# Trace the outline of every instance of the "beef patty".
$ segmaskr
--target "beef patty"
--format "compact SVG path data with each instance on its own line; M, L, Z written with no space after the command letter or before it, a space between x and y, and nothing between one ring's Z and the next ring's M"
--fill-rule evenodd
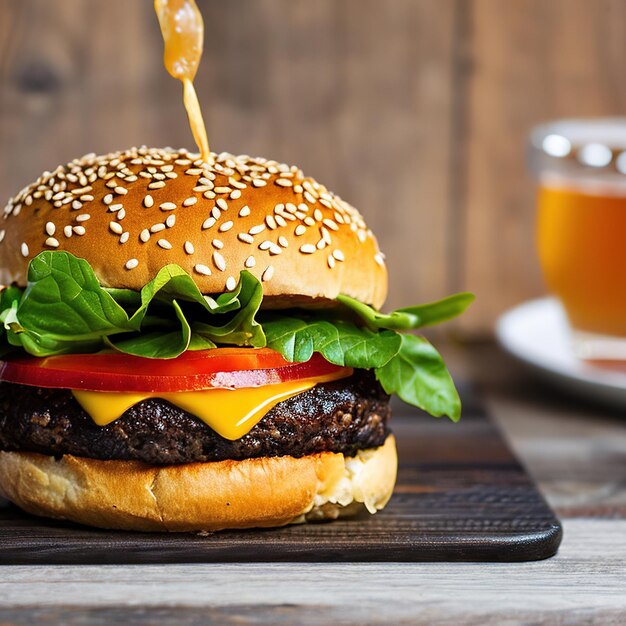
M358 369L350 378L322 384L279 403L245 436L235 441L224 439L199 419L164 400L148 399L132 407L117 420L106 426L97 426L68 390L33 387L0 382L0 449L32 451L50 455L71 454L77 456L107 460L131 459L153 464L168 464L289 455L298 457L325 451L340 452L352 457L358 450L382 445L388 433L387 422L390 416L389 398L370 372Z

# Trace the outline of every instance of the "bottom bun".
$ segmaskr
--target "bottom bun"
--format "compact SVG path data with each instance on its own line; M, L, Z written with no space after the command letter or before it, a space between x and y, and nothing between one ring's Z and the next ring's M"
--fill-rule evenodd
M397 466L395 439L391 434L382 447L357 452L355 458L328 452L297 458L287 456L154 467L137 461L105 461L67 455L60 458L27 452L0 452L0 494L27 512L37 515L68 520L96 527L146 531L213 531L225 529L278 526L312 520L332 519L353 514L364 508L373 513L383 508L389 499L395 483Z

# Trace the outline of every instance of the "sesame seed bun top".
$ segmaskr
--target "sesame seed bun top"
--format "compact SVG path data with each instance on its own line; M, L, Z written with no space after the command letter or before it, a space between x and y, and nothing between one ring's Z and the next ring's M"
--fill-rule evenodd
M44 174L7 203L0 228L0 283L26 285L28 262L42 250L65 250L90 262L103 286L140 290L165 264L177 263L191 275L204 294L216 294L235 287L240 271L246 269L261 279L268 302L278 305L292 301L294 297L332 299L342 292L379 309L387 292L387 273L382 253L358 211L310 177L305 177L300 169L260 158L219 154L209 166L185 150L141 148L100 156L88 155Z

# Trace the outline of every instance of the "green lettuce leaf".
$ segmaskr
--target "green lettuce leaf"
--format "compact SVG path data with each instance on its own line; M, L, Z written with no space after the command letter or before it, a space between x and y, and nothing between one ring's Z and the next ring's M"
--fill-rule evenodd
M461 403L453 381L440 355L425 338L413 335L400 335L402 342L399 351L396 356L375 372L378 380L388 394L396 394L408 404L421 408L436 417L445 415L456 421L460 419Z
M210 349L222 345L269 347L279 352L290 362L305 362L316 352L336 365L373 370L385 391L436 416L447 415L456 421L460 414L460 402L450 375L437 351L422 337L401 333L450 319L464 311L474 298L471 294L462 293L428 304L404 308L385 315L347 296L339 296L336 309L262 311L263 289L259 279L243 270L235 290L212 297L202 294L192 278L178 265L167 265L140 292L102 287L88 262L63 251L46 251L34 258L29 265L27 289L10 286L0 292L0 357L20 349L39 357L68 353L95 352L107 348L142 357L162 359L174 358L187 350Z
M281 353L285 359L291 362L303 362L309 360L315 351L319 353L329 362L342 366L367 369L380 367L389 361L400 350L401 336L393 331L376 332L349 322L308 319L289 316L263 320L263 326L267 340L267 346Z
M0 349L4 355L14 347L20 347L30 354L40 357L75 352L93 352L109 347L125 353L152 358L174 358L188 349L206 349L221 344L261 347L266 344L263 329L254 318L262 301L262 287L259 281L247 271L242 272L237 288L214 298L202 294L191 277L177 265L166 265L139 293L124 289L109 289L101 287L90 265L84 260L62 251L45 251L34 258L29 265L28 285L25 291L13 286L3 290L0 302L0 318L4 327Z
M390 329L400 331L412 330L449 320L463 313L476 297L472 294L464 292L452 295L441 300L426 304L398 309L389 314L380 313L371 307L345 295L338 295L337 300L355 314L364 324L373 329Z

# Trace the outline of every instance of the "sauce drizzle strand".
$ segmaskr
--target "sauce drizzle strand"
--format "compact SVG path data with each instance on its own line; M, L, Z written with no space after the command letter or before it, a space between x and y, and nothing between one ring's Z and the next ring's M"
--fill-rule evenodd
M202 17L194 0L155 0L154 5L164 41L164 64L170 75L183 83L184 105L187 112L192 133L204 162L208 163L212 162L205 126L196 92L193 83L202 56L204 28Z

